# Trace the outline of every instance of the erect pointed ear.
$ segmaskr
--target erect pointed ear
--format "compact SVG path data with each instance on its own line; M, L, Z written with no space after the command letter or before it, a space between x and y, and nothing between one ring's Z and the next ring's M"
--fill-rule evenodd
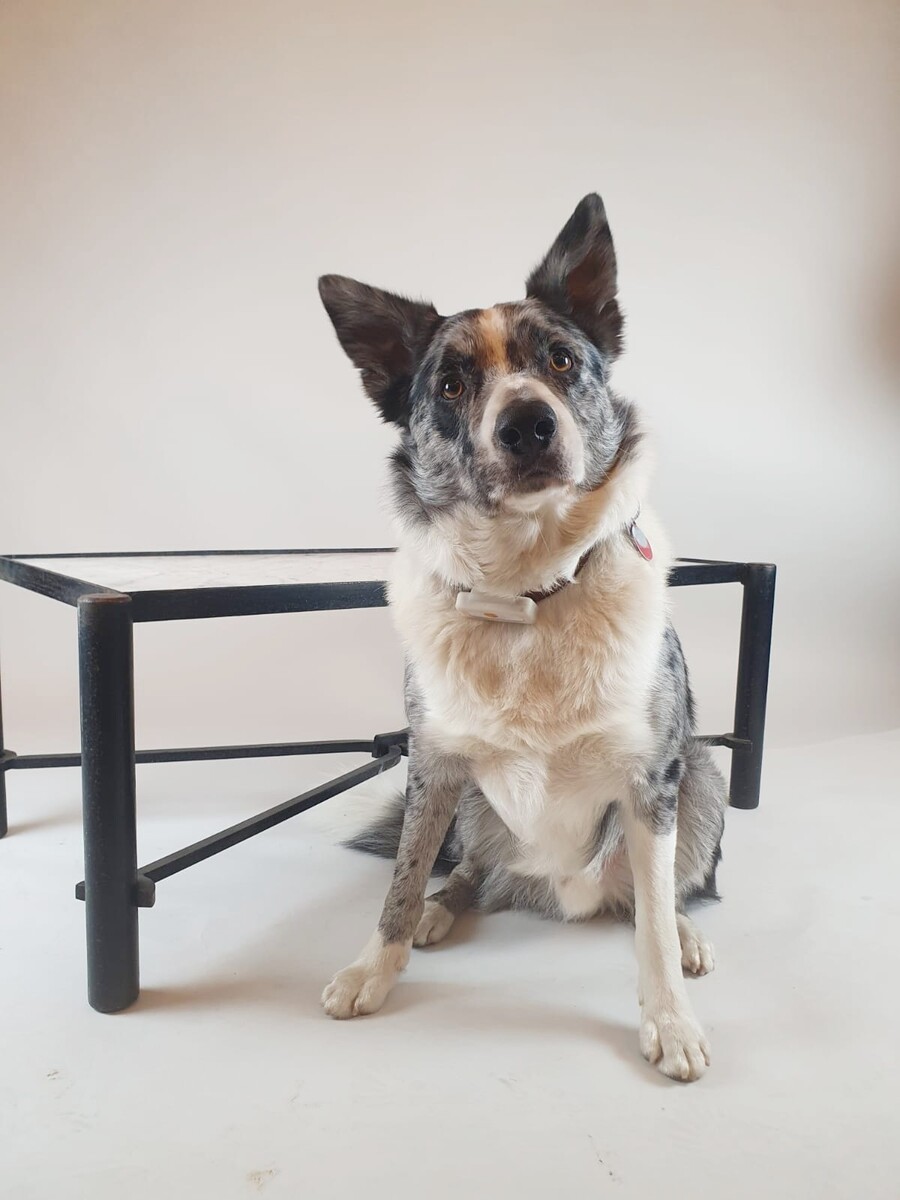
M333 324L342 347L360 372L365 390L378 407L384 420L401 425L408 424L408 395L416 365L441 319L432 305L413 301L339 275L324 275L318 281L319 293Z
M602 351L615 357L621 350L623 319L616 300L617 284L616 258L612 238L603 203L599 195L592 193L583 198L541 263L530 275L526 285L527 295L537 299L575 322Z

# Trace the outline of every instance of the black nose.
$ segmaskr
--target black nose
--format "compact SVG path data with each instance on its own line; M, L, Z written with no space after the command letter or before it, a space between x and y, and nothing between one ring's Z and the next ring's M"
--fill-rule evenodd
M548 449L557 431L557 423L552 408L542 401L530 400L517 400L508 405L501 413L496 423L495 434L500 447L508 453L524 458L535 458Z

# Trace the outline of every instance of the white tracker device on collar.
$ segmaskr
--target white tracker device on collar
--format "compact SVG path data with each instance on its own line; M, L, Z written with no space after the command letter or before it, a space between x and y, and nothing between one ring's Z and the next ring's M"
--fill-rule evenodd
M498 596L484 591L474 590L472 591L461 591L457 594L455 606L457 610L467 616L489 621L524 624L534 624L537 614L537 605L534 600L527 596Z

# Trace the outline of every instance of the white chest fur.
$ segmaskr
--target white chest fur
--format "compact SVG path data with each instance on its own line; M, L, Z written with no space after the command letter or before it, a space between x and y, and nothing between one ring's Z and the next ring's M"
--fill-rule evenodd
M622 796L631 763L647 750L651 734L646 717L648 692L654 678L666 616L666 555L656 532L654 561L648 564L622 536L593 555L575 581L540 603L534 625L479 622L455 609L455 592L422 568L415 556L400 551L390 595L394 616L411 661L425 708L423 731L437 748L467 757L488 801L518 840L522 872L564 880L584 870L586 854L606 805Z
M415 557L399 550L390 596L393 614L424 698L429 731L448 751L473 755L480 751L533 751L549 757L584 735L605 735L611 746L629 747L643 726L642 714L656 664L666 617L666 566L661 554L648 564L624 538L594 554L575 581L540 603L534 624L522 625L476 621L455 608L456 591L422 569Z
M608 804L621 797L624 780L619 770L606 761L603 738L585 737L555 755L506 752L480 753L473 762L474 775L491 806L517 839L519 859L517 869L524 873L562 879L585 868L600 820Z

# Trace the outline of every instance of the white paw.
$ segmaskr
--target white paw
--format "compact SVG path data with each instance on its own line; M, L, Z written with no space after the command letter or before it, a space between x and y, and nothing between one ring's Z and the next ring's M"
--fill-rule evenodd
M700 1078L711 1060L709 1044L691 1012L668 1012L659 1009L655 1014L646 1011L642 1012L640 1032L640 1046L643 1056L651 1063L656 1064L662 1073L673 1079L686 1082Z
M357 961L337 973L322 995L321 1002L327 1014L337 1019L344 1019L377 1012L381 1008L408 960L408 945L385 944L376 932Z
M412 943L417 947L436 944L448 934L453 925L455 917L444 905L433 899L428 899L425 903L423 914L417 927Z
M714 950L712 945L693 922L683 914L679 914L677 920L681 951L681 960L684 970L694 976L702 976L713 971L715 964Z

